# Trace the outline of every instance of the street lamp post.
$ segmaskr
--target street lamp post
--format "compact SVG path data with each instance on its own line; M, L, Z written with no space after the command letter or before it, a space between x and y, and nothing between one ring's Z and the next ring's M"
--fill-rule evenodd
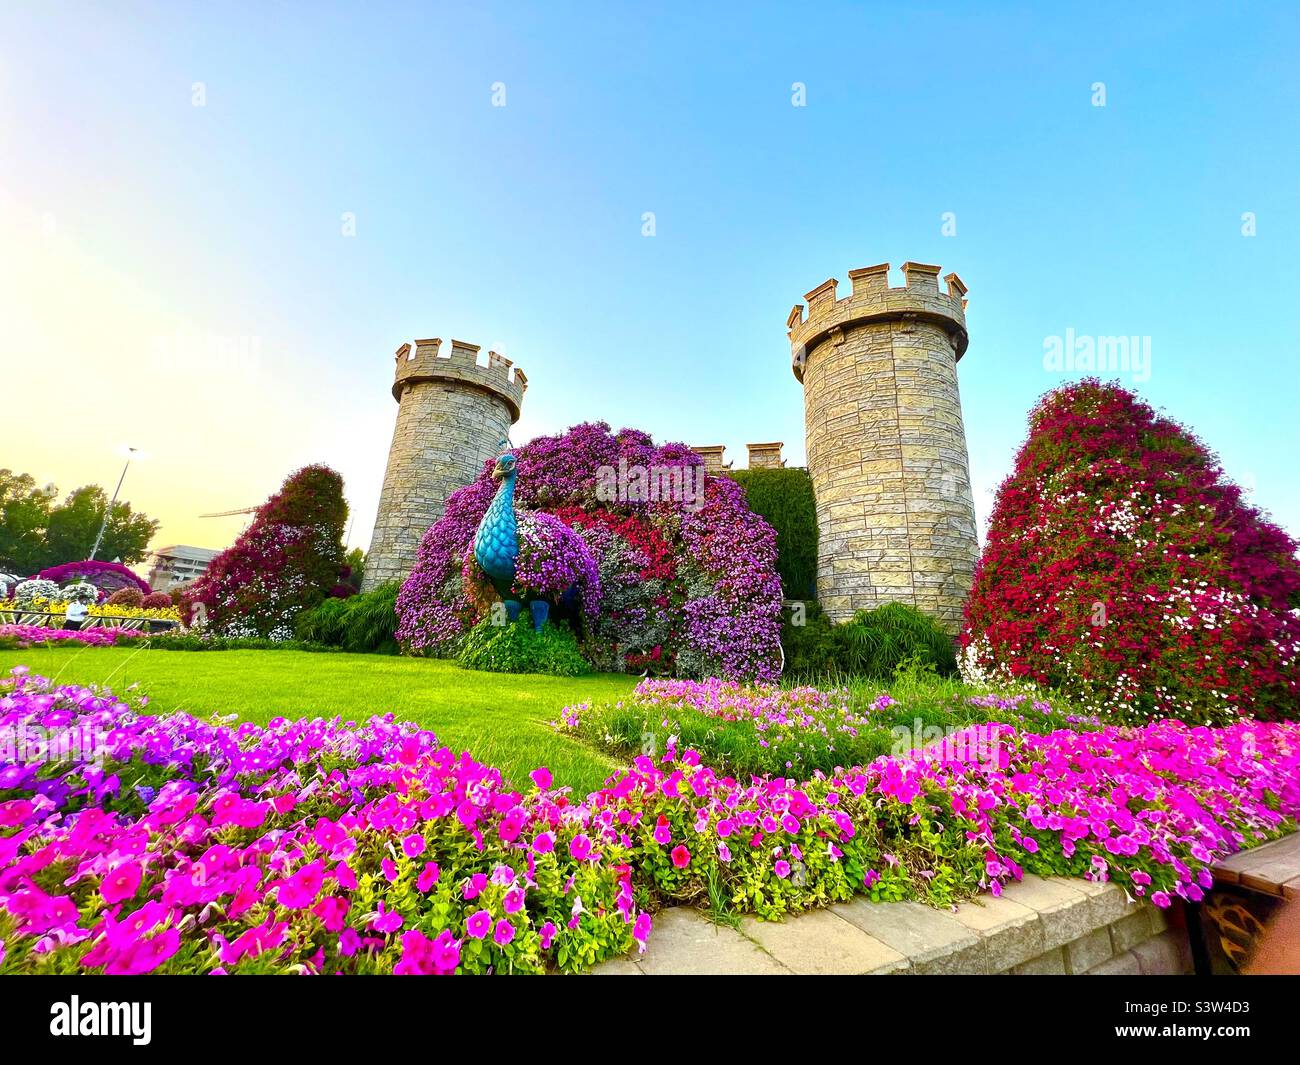
M89 560L94 560L100 547L113 506L115 505L132 458L136 455L139 449L127 446L126 450L127 456L123 469L111 500L106 509L93 546L89 556Z

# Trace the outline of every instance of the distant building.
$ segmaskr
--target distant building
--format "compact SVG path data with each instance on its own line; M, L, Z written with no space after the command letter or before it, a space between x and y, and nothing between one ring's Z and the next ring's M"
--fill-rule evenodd
M194 580L204 573L208 565L220 552L216 550L186 545L170 545L158 549L153 553L147 578L149 585L156 591L167 591L176 586Z

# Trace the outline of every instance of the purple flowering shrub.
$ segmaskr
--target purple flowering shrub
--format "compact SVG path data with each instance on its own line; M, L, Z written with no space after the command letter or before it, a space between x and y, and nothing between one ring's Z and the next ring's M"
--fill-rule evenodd
M75 583L86 583L92 585L98 590L101 601L118 590L130 588L137 590L143 595L151 592L148 583L123 564L96 560L85 560L67 563L45 569L38 574L39 578L53 581L60 586Z
M558 598L572 588L577 589L584 612L593 616L599 612L601 594L599 568L582 536L553 514L537 511L520 515L518 525L519 552L516 562L516 584L548 598Z
M773 678L779 673L781 588L776 569L775 535L768 524L749 510L742 489L730 479L702 475L702 460L683 444L655 445L645 433L626 429L614 434L606 423L586 423L557 436L539 437L517 451L516 507L521 516L519 588L537 585L557 594L575 583L584 594L579 636L585 657L598 669L646 669L695 676L719 675L734 679ZM457 642L488 614L492 596L473 561L472 538L495 493L488 462L477 481L451 495L443 517L424 535L413 571L398 596L398 639L411 650L442 655L454 654ZM653 470L671 484L703 486L702 499L687 491L609 493L602 479L615 470Z

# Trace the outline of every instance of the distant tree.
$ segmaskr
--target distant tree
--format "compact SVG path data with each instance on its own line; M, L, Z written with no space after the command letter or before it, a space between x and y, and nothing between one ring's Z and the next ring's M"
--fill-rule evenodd
M344 556L344 565L347 572L341 578L342 582L359 592L363 581L366 556L361 548L353 548Z
M53 485L38 487L31 475L15 473L7 469L0 469L0 569L22 575L30 575L50 564L45 539L45 531L57 491Z
M86 485L71 492L62 503L57 502L58 491L54 485L39 487L31 476L0 468L0 570L29 575L43 569L88 557L108 504L108 495L97 485ZM134 512L128 502L114 503L97 558L108 561L119 559L127 566L143 559L160 523L144 514Z
M108 504L107 493L96 484L78 488L70 493L62 504L51 507L45 540L50 560L47 565L88 558ZM129 503L119 501L113 505L96 558L106 560L120 559L127 566L146 557L148 545L158 530L159 522L143 514L134 513Z

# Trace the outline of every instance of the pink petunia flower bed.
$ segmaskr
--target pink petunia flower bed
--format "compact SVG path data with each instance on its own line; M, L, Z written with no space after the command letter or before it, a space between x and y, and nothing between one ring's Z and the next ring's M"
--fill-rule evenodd
M638 758L599 791L578 800L538 768L524 789L413 725L378 716L366 722L277 719L266 725L143 715L111 693L27 677L21 669L0 687L0 972L213 973L495 973L576 970L646 943L656 906L702 900L716 883L734 908L771 918L863 894L878 900L915 898L938 905L1001 887L1026 871L1111 879L1160 906L1202 896L1214 858L1291 830L1300 807L1300 726L1241 721L1221 729L1160 722L1141 728L1031 735L1000 726L992 759L939 748L806 779L724 777L687 749Z
M112 646L122 640L138 639L144 634L140 630L112 627L99 627L77 630L52 629L48 627L19 624L0 624L0 644L13 641L13 645L22 648L44 644L75 643L90 646Z

